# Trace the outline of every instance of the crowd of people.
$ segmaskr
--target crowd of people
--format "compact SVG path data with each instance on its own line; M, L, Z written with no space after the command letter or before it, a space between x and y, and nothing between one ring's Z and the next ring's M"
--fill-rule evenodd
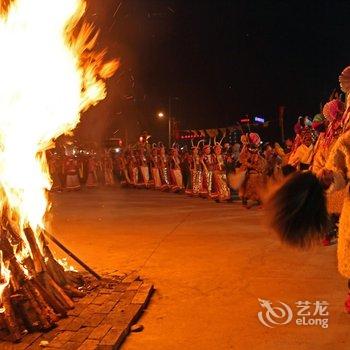
M350 172L350 100L343 102L340 95L333 95L314 118L300 117L294 127L295 135L281 145L275 142L263 142L258 134L254 132L242 133L240 142L230 143L224 134L219 142L216 137L192 140L190 146L174 144L169 150L161 142L151 144L147 141L142 141L113 153L107 149L102 152L91 151L79 156L73 155L61 157L56 154L49 155L49 166L53 184L53 190L78 190L83 184L90 189L101 184L111 186L117 180L123 187L151 189L205 198L219 202L230 202L237 199L247 208L255 207L260 208L265 202L273 208L271 226L279 233L282 240L292 245L304 247L310 245L313 240L321 241L327 246L336 241L339 227L338 248L338 263L340 273L350 279L350 224L349 220L350 204L349 190ZM341 75L342 90L350 95L350 67ZM346 309L350 314L350 293L346 303Z
M48 161L49 169L52 181L52 186L51 190L59 192L64 190L69 191L73 191L78 190L85 186L88 188L94 188L102 185L111 186L115 184L114 167L115 159L109 149L106 149L102 151L92 150L81 152L74 152L74 154L62 155L56 152L50 153L48 155Z
M295 127L296 137L294 144L294 150L290 157L289 161L298 171L283 182L279 188L270 196L268 205L270 209L270 225L279 235L282 241L295 247L307 248L322 239L326 245L337 235L338 269L342 276L347 277L349 289L350 287L350 195L349 191L350 175L350 67L347 67L342 73L339 78L341 90L346 96L344 103L339 96L335 96L324 105L322 114L316 117L312 124L301 118ZM350 288L345 302L345 310L350 314ZM309 137L316 134L316 138Z
M325 104L323 111L312 120L307 117L299 117L294 129L295 137L284 142L282 146L276 142L263 142L258 134L254 132L242 133L240 142L230 143L224 134L219 142L214 138L192 140L190 146L174 144L169 150L161 142L151 144L147 141L142 141L113 153L110 148L100 151L92 150L85 152L62 156L55 153L49 155L49 168L53 182L52 191L77 190L84 186L91 189L100 185L113 186L117 180L124 187L151 189L176 193L183 193L190 196L205 198L219 202L231 202L238 199L248 209L253 207L260 208L273 185L279 183L292 173L309 170L317 174L324 169L331 147L343 131L343 116L345 105L338 97ZM333 237L341 209L343 193L336 192L328 197L330 216L333 222L332 235L326 236L324 243L329 245Z
M338 96L325 104L321 113L317 114L312 120L307 117L299 117L294 127L295 135L293 139L288 139L282 146L276 142L263 142L257 133L249 132L241 136L240 142L231 144L225 141L225 136L218 143L216 139L203 139L191 144L190 150L186 147L180 147L175 143L168 151L162 143L154 144L140 143L125 149L118 159L118 176L123 186L138 188L154 189L176 193L184 193L190 196L207 198L219 202L230 202L237 199L241 201L242 205L249 209L253 207L261 208L263 204L273 189L281 184L292 174L309 171L319 176L325 167L334 143L344 131L344 117L345 105ZM343 202L345 190L327 194L330 227L322 240L324 245L329 245L335 241L339 218Z
M124 185L139 188L150 188L178 193L183 192L189 195L214 199L219 202L232 201L233 194L239 197L245 207L250 208L255 204L259 208L263 203L269 209L270 225L280 236L283 242L304 248L321 241L326 246L338 243L338 268L340 273L348 279L350 288L350 201L349 185L350 181L350 66L343 71L340 77L341 89L346 95L345 102L341 95L333 94L314 118L300 117L294 127L295 134L293 139L287 141L281 146L277 143L263 142L258 134L250 132L242 134L240 142L232 144L219 142L206 139L193 144L190 151L182 149L175 144L168 152L162 143L150 145L145 144L126 149L120 158L120 176ZM350 314L350 291L345 302L345 309Z
M133 147L126 148L119 159L119 171L122 185L137 188L146 188L177 193L184 193L191 196L211 199L219 202L232 201L238 194L243 205L249 208L255 205L260 207L267 184L277 180L283 173L293 146L293 141L287 141L283 148L277 143L263 143L258 133L249 133L242 135L240 142L234 143L224 142L225 136L218 143L216 139L203 139L191 144L190 150L186 147L180 147L175 143L168 151L162 143L151 145L147 143L139 143Z

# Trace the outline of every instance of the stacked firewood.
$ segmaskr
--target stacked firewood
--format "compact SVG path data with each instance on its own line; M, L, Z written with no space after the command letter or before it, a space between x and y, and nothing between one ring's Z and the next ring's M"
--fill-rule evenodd
M2 254L2 266L0 279L0 301L1 305L0 314L0 328L5 329L9 332L13 341L18 343L28 332L41 331L47 331L53 328L58 320L67 316L67 311L75 307L73 297L81 297L86 294L80 289L82 282L77 273L67 272L54 258L45 239L43 234L36 235L28 226L24 231L24 236L19 235L11 224L7 222L0 228L0 250ZM10 275L6 282L5 269ZM29 249L31 251L27 254L20 253Z

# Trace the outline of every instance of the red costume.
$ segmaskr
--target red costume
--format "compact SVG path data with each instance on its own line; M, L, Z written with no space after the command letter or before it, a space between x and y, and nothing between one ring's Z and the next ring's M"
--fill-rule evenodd
M79 175L79 164L77 159L73 157L67 157L67 158L64 164L64 172L66 181L65 185L67 190L76 190L80 189Z
M50 174L52 182L52 185L51 190L54 191L60 191L62 188L61 178L60 175L60 166L61 162L58 156L51 156L48 162Z
M171 179L171 190L174 192L178 192L182 190L183 190L184 186L183 185L183 180L181 168L181 162L179 156L178 149L174 146L170 151L169 164Z
M199 154L199 142L195 147L192 143L192 154L188 160L189 164L190 172L190 187L186 191L187 194L194 196L199 196L203 191L203 166L200 155Z
M158 159L159 163L158 164L161 180L161 190L164 191L168 190L170 187L170 183L168 167L168 157L167 157L164 145L160 144L159 147L159 154Z
M218 199L220 202L229 200L231 198L230 194L230 190L227 184L227 180L226 173L224 158L222 154L222 147L220 143L217 143L214 147L214 156L213 154L214 162L214 170L213 177Z
M97 163L94 156L92 155L88 158L87 167L87 177L86 186L89 188L93 188L98 186L97 169Z
M104 181L105 185L110 186L114 185L113 166L113 161L111 156L108 151L109 150L105 150L103 160L103 165Z
M210 198L217 198L218 195L216 191L213 191L213 173L215 169L215 166L214 157L211 153L211 146L209 145L205 145L203 149L202 163L204 171L204 173L203 190L201 194L202 196L206 196Z
M150 181L149 163L145 153L145 148L143 147L141 147L139 153L138 161L139 163L139 167L141 178L142 184L145 188L149 188L151 184Z
M161 189L162 185L159 167L158 168L159 162L158 149L156 145L154 144L152 147L151 155L150 160L151 173L153 181L154 187L156 189Z

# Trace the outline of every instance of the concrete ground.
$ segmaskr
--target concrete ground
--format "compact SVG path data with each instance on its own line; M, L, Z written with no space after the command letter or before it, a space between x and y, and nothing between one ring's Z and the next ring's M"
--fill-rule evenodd
M167 193L134 189L103 188L72 193L53 194L53 231L57 237L99 272L126 271L136 270L147 280L153 282L157 290L140 322L144 325L144 332L131 334L123 346L124 350L228 349L350 349L350 315L343 313L343 304L346 291L346 281L339 276L336 267L336 246L315 248L307 252L296 251L281 245L273 234L269 233L262 224L264 211L243 209L238 203L224 204ZM296 301L328 301L329 327L296 325ZM258 298L275 302L274 306L279 306L278 301L289 304L295 314L290 323L269 328L260 323L257 314L261 309ZM60 257L65 255L57 250Z

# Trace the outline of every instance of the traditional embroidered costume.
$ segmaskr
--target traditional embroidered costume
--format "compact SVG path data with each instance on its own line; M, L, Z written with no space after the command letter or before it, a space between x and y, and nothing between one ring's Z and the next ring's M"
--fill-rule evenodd
M225 160L222 154L222 148L220 143L216 143L214 147L214 156L213 154L214 162L214 171L213 175L215 186L217 190L217 199L219 202L228 201L231 197L229 188L227 184L227 180L225 164Z
M166 191L170 189L170 182L168 164L168 159L164 145L160 143L159 146L158 166L160 174L161 182L161 189L162 191Z
M247 205L248 200L254 201L260 204L262 200L261 191L266 188L266 178L267 164L265 159L260 155L259 150L261 140L258 134L254 133L250 133L247 137L246 141L241 152L239 160L242 165L242 170L246 172L246 176L244 182L239 190L239 194L242 199L243 205Z
M139 165L139 170L140 170L142 186L146 188L149 188L151 185L150 180L149 163L148 159L146 155L146 151L144 147L141 147L139 151L139 155L138 159Z
M87 176L86 187L91 188L97 187L98 185L97 170L97 166L96 162L95 157L94 155L90 155L87 162Z
M68 190L76 190L80 189L79 174L78 176L79 170L79 164L77 159L71 156L72 157L67 157L67 158L64 164L64 171L66 182L64 187Z
M153 185L155 189L161 189L162 185L160 174L159 163L158 149L156 145L157 144L153 144L151 152L150 160L150 164L151 174L153 182Z
M199 143L195 147L192 143L192 153L190 157L188 157L189 166L190 170L190 176L189 187L186 191L186 193L192 196L199 196L200 194L203 190L203 167L199 153Z
M214 188L213 183L213 175L215 168L215 163L213 154L211 152L211 146L207 144L203 147L202 163L203 167L203 190L201 194L203 196L211 198L216 199L218 195Z
M108 150L105 150L103 158L103 166L104 180L104 184L108 186L110 186L114 185L113 165L113 161L111 156Z
M179 155L178 148L174 146L173 146L170 151L169 161L169 165L171 181L171 191L174 192L179 192L184 189L182 172L181 169L181 161Z

